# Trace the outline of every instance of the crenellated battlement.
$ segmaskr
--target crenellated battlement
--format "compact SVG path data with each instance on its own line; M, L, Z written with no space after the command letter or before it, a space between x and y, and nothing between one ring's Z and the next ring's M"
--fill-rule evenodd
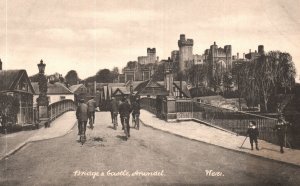
M147 53L157 54L156 53L156 48L147 48Z
M184 34L182 34L181 33L180 38L178 41L178 45L179 47L188 46L193 46L193 39L186 39Z

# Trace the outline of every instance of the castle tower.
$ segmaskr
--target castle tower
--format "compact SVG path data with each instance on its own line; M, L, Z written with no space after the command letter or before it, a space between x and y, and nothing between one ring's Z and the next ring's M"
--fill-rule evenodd
M155 63L157 58L156 57L156 49L154 48L147 48L147 52L148 64L150 63L154 64Z
M193 60L193 39L186 39L184 34L181 34L180 37L179 41L178 39L179 55L179 70L182 72L186 69L188 68L190 62L191 64Z
M258 48L258 52L261 56L262 55L265 53L264 50L264 45L259 45Z
M224 48L224 50L226 58L225 61L226 59L226 71L230 71L232 67L232 49L231 45L225 45Z
M209 70L211 77L213 77L216 69L217 58L218 54L218 44L217 46L215 41L213 44L213 45L210 46L210 51L209 56L210 54L209 59L210 57L209 64Z

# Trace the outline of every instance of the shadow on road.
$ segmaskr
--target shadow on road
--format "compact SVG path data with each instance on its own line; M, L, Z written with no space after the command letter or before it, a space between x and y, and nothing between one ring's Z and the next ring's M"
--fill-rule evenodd
M118 138L124 141L128 141L127 140L125 136L117 135L117 139Z
M107 140L104 140L104 138L99 137L95 137L91 140L99 142L102 141L100 142L105 142Z
M278 150L267 148L263 147L259 150L266 150L275 152L279 152L279 148Z
M114 128L115 127L111 126L106 127L114 130Z

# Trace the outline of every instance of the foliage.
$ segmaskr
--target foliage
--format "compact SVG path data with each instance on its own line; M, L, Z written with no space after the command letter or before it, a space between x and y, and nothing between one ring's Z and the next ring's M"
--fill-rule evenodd
M84 80L85 84L96 81L96 76L91 76L89 77Z
M134 69L136 67L138 63L135 61L129 61L126 66L126 67L130 69Z
M111 72L112 80L115 81L113 80L118 79L119 73L119 68L118 67L114 67Z
M239 81L238 85L242 96L246 99L248 103L253 103L259 100L263 105L263 110L267 112L269 111L268 107L271 96L277 94L279 88L292 89L294 84L295 74L295 67L290 54L277 51L272 51L244 65L242 69L239 73Z
M208 88L203 86L202 86L200 87L191 88L190 91L191 97L198 97L209 96L213 96L217 94Z
M66 74L65 79L66 83L70 86L75 85L79 82L77 81L81 81L80 80L76 71L75 70L71 70Z
M193 85L197 87L200 86L207 86L208 82L207 81L207 71L208 73L207 66L205 65L194 65L194 66L188 69L186 74L188 78Z
M113 81L113 75L109 69L102 69L98 71L96 75L96 81L100 83L112 83Z
M38 82L38 80L39 74L35 74L29 77L29 78L31 82Z
M152 75L154 81L163 81L164 79L164 63L162 63L158 65L153 75L153 77Z
M16 122L18 111L19 113L19 101L17 97L15 96L3 94L0 94L0 114L2 113L6 113L7 117L8 117L8 121L12 121L14 123Z

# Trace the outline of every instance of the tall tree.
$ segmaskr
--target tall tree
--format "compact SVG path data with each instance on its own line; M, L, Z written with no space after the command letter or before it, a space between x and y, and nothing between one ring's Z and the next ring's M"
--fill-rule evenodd
M77 81L81 81L80 80L76 71L75 70L71 70L66 74L65 79L66 83L70 86L75 85L79 82Z
M160 64L157 66L155 71L152 77L154 79L152 80L159 81L163 81L164 79L164 63L163 63L161 64Z
M269 112L268 106L270 99L272 95L276 95L278 88L290 89L292 88L295 76L295 67L290 54L277 51L270 51L270 52L246 64L240 74L241 79L239 87L241 88L242 93L245 98L255 99L262 98L262 100L264 111Z
M113 81L117 79L119 75L119 68L118 67L114 67L111 72L113 80Z
M96 81L100 83L112 83L113 81L113 77L111 71L108 69L102 69L98 71L96 75Z

